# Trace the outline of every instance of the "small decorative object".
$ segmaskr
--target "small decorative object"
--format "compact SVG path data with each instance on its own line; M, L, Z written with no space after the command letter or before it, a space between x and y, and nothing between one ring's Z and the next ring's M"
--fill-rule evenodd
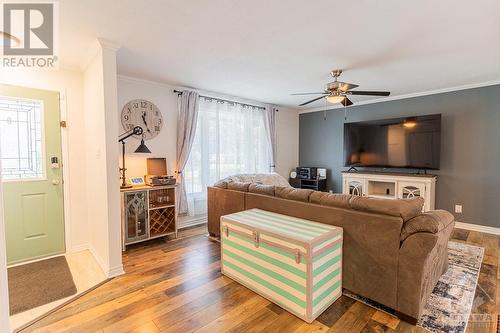
M166 158L147 158L147 175L154 176L166 176L167 174L167 167Z
M142 140L148 140L154 138L160 133L163 124L162 115L160 111L156 105L149 101L141 99L136 99L125 104L122 110L121 117L122 126L125 130L129 131L138 126L140 126L144 131L142 135Z
M318 168L318 170L317 174L318 178L326 178L326 168Z
M133 186L143 186L145 185L144 178L142 177L132 177L131 179L130 177L130 182L132 185Z
M290 174L290 178L294 179L298 176L297 175L296 171L292 171Z

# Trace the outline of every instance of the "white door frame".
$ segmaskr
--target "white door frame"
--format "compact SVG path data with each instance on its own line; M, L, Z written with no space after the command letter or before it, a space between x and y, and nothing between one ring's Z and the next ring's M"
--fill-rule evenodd
M66 127L61 127L61 143L62 165L63 194L64 218L65 246L65 253L74 251L73 246L71 228L71 219L70 188L69 165L69 151L68 132ZM60 121L67 123L67 118L66 89L59 91L59 103Z
M0 295L2 295L0 302L0 333L6 333L11 332L10 317L9 303L8 282L7 278L6 253L5 230L5 226L3 216L3 202L2 191L1 174L0 176Z

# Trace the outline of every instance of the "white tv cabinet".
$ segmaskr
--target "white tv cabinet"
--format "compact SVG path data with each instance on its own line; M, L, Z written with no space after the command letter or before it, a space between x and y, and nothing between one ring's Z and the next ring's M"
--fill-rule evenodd
M345 171L342 172L343 190L343 194L348 194L389 199L397 199L417 197L419 196L424 198L424 211L435 210L435 188L437 179L437 175L425 175L396 173Z

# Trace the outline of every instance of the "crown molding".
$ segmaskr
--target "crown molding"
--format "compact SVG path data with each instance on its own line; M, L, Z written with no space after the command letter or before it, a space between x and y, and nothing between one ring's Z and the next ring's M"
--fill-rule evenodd
M122 74L118 74L117 77L119 80L132 83L142 84L149 85L153 85L165 88L172 89L195 89L193 88L189 88L171 83L161 81L157 81L146 79L131 76Z
M80 71L83 72L85 71L90 63L101 50L108 50L116 53L121 47L120 44L105 39L99 38L95 38L97 39L93 40L87 49L87 52L83 60L80 64Z
M218 98L222 98L231 100L242 103L250 104L262 107L266 107L268 105L276 107L281 109L281 106L273 104L268 104L260 101L248 99L236 96L210 91L175 84L171 83L162 82L146 79L134 77L128 75L118 74L117 76L119 80L132 83L143 84L148 85L152 85L172 90L182 90L187 89L195 91L202 95L209 97Z
M356 102L354 106L358 106L363 105L379 103L412 98L444 93L465 90L496 85L500 85L500 80L491 80L493 81L488 81L477 83L446 88L413 93L374 99ZM303 110L299 110L299 114L303 114L336 109L340 109L345 108L341 105L330 105L325 107L325 106Z
M97 38L97 40L100 45L103 49L111 50L116 52L117 51L121 48L121 44L105 39L101 38Z
M85 71L91 62L96 56L98 53L100 49L100 45L97 39L93 41L92 41L90 45L88 46L86 54L84 58L80 64L80 70L81 72L85 72Z

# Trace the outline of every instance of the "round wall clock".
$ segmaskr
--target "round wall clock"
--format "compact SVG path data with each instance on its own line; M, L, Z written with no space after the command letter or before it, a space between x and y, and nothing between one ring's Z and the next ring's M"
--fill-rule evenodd
M127 131L132 130L135 126L140 126L143 130L142 138L148 140L153 138L158 135L161 130L163 122L161 113L156 105L149 101L141 99L136 99L130 101L124 105L121 114L121 120L123 128Z

